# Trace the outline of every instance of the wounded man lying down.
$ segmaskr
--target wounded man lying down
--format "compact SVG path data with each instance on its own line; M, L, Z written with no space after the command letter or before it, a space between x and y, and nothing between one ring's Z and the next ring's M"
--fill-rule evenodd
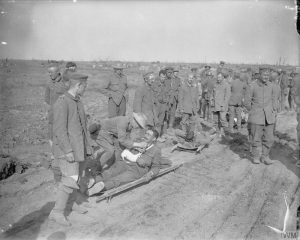
M89 186L91 186L87 191L87 195L90 196L98 193L104 190L108 190L133 181L138 179L144 176L150 181L153 177L157 175L162 165L166 165L165 160L161 158L161 148L157 147L156 141L158 137L158 132L153 129L147 129L145 136L145 140L148 146L139 153L135 154L126 149L121 153L121 159L116 159L115 163L108 169L103 172L90 181Z

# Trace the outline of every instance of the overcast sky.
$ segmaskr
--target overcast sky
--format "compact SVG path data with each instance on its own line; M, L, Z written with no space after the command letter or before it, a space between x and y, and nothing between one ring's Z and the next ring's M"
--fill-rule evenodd
M299 39L295 26L295 5L293 0L282 0L271 1L255 0L175 1L85 1L81 0L59 1L20 1L16 0L0 1L0 53L1 57L24 59L104 60L191 62L217 62L221 59L232 63L266 63L275 64L281 57L285 62L293 65L298 63L299 50Z

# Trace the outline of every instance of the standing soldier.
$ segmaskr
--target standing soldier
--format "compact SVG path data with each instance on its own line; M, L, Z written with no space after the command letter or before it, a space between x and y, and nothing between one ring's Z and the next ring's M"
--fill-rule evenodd
M216 79L213 76L212 72L208 70L206 78L203 80L202 81L202 106L203 118L207 120L208 121L210 121L212 117L211 106L211 104L213 96L213 90L216 83Z
M288 86L289 88L289 98L288 96L289 110L291 111L295 109L295 94L296 82L296 78L298 74L299 73L293 72L290 75Z
M218 131L219 135L219 136L224 135L224 129L227 125L226 116L228 109L228 104L230 93L230 89L227 83L224 82L224 76L222 72L219 72L217 76L217 80L213 90L213 94L212 107L213 116L217 131Z
M246 80L247 82L247 77L245 73L239 74L241 73L237 72L234 75L234 79L231 85L231 95L229 101L229 131L233 133L234 120L235 114L237 117L237 124L238 132L242 131L241 130L241 120L242 106L243 100L245 97L247 87Z
M300 67L296 67L296 71L298 74L296 75L295 84L295 102L296 106L297 120L298 124L297 125L297 129L298 147L298 160L296 164L297 167L300 167L300 74Z
M167 117L166 115L168 110L169 94L168 90L165 84L166 80L166 74L165 70L161 70L160 69L158 78L156 79L152 85L152 90L154 95L155 101L155 103L154 101L157 117L157 118L158 123L156 124L160 137L163 131L164 123L165 122Z
M145 84L137 89L136 88L135 95L135 96L133 104L133 112L138 113L143 113L146 115L147 119L147 125L154 127L158 123L157 119L157 115L155 107L155 100L153 92L151 87L155 79L154 73L153 72L149 72L143 76Z
M174 70L172 67L169 67L165 69L166 73L166 85L168 92L169 96L168 109L168 128L174 128L175 116L178 103L178 96L181 83L179 78L175 78L173 74Z
M217 76L220 72L222 72L225 66L225 62L224 61L220 61L220 62L217 68L216 72Z
M288 107L288 95L289 91L288 86L288 77L286 71L287 70L282 70L281 74L280 75L280 80L281 96L281 111L285 111Z
M114 66L113 65L114 72L105 83L103 87L104 88L99 89L99 93L100 92L108 97L108 117L110 118L118 116L125 116L126 112L126 103L128 100L128 91L127 78L124 74L123 72L124 66L120 65L122 64L118 64Z
M182 115L181 125L184 132L186 132L186 127L192 125L196 125L194 124L190 124L195 122L195 117L199 108L198 93L198 88L193 85L194 76L191 74L189 74L184 85L180 88L179 97L179 102L178 107L179 111Z
M46 85L45 92L45 101L49 106L48 114L49 128L48 132L50 145L52 146L53 136L52 130L53 126L53 106L56 101L60 95L61 95L66 91L68 90L68 86L67 82L64 82L61 75L59 71L59 67L56 65L52 65L48 68L48 72L49 74L51 79L49 83Z
M48 218L64 225L70 226L71 224L64 215L64 213L69 197L74 190L76 194L79 189L78 181L83 174L84 163L87 156L92 154L92 150L90 146L89 141L86 124L86 117L83 105L80 99L84 93L87 85L87 76L80 74L74 74L69 76L70 80L70 89L63 95L58 98L53 107L54 118L53 125L53 149L55 157L59 162L59 166L62 173L62 176L57 195L57 199L54 207Z
M49 83L46 85L45 92L45 101L48 105L48 133L49 141L51 149L51 167L53 171L55 181L57 182L61 179L61 175L58 164L53 155L53 148L52 150L53 144L53 106L56 101L60 95L64 94L68 89L69 87L69 83L68 79L64 79L60 73L59 71L59 67L56 65L52 65L48 68L48 72L49 74L51 79Z
M270 78L270 83L271 81L274 85L275 95L275 103L277 107L276 112L276 114L280 112L280 108L281 102L280 103L281 95L281 89L279 83L279 76L277 71L272 71Z
M250 111L248 120L251 124L252 145L253 163L258 164L260 163L260 161L268 165L274 163L269 157L269 153L274 141L274 135L275 113L277 108L275 100L276 96L274 85L269 81L269 73L268 69L262 69L260 72L261 75L258 81L253 83L250 88L248 93L246 94L245 107ZM259 148L262 145L262 152L260 155Z

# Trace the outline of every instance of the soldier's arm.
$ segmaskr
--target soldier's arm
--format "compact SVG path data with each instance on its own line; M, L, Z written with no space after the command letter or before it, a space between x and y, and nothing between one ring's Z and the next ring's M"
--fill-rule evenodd
M45 95L44 99L47 104L50 105L50 87L47 85L45 89Z
M245 97L245 99L244 104L247 110L250 111L251 109L251 105L253 93L253 88L252 86L248 86L246 90Z
M73 151L70 142L68 135L68 128L67 130L68 122L68 106L65 100L61 97L55 102L53 109L54 118L53 125L53 133L56 138L57 138L59 146L61 149L65 154L69 153Z

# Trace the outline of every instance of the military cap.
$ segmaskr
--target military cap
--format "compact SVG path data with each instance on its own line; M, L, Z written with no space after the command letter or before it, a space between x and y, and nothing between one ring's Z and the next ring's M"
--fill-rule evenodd
M174 69L173 72L179 72L179 69Z
M224 61L220 61L220 65L223 64L224 66L225 62Z
M65 68L66 66L66 68L77 67L76 63L72 62L67 62Z
M165 69L162 69L159 71L159 75L163 74L166 75L166 73Z
M271 70L267 67L260 67L259 70L260 73L264 72L268 72Z
M191 71L197 71L199 69L195 67L193 67L192 66Z
M151 76L154 77L153 74L154 76L154 72L149 72L143 75L144 80L145 79L149 79Z
M86 75L81 73L75 72L77 73L68 73L68 76L70 80L82 82L86 82L88 78L88 75Z
M90 134L95 134L99 129L100 131L101 125L100 124L94 123L89 126L88 130Z
M206 68L210 69L212 67L209 65L205 65L204 68Z

